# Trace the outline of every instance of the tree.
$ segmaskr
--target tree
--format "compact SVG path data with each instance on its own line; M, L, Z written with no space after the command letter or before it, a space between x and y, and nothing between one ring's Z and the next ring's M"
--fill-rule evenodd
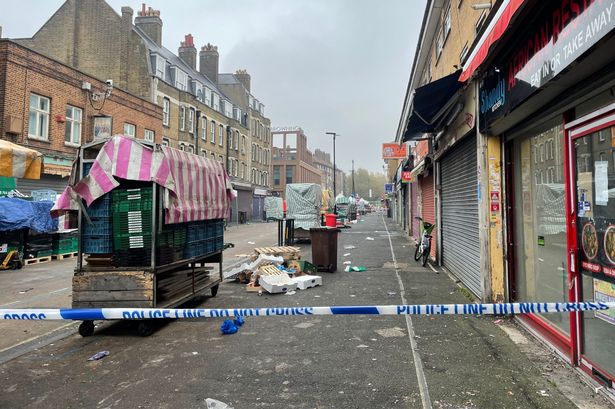
M364 168L360 168L355 170L354 180L355 184L355 193L360 197L368 201L379 200L384 191L384 185L386 182L386 178L384 174L379 172L370 172ZM344 195L349 196L352 194L352 171L346 174ZM369 194L371 188L371 198Z

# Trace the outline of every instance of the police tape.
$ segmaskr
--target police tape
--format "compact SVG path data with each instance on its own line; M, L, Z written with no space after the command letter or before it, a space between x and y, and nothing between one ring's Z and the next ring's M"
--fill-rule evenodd
M601 311L615 308L615 302L567 302L547 303L529 302L527 303L467 304L440 304L361 306L282 307L258 308L210 309L175 309L153 308L102 308L80 309L0 309L0 319L5 320L126 320L137 319L192 319L230 317L289 316L332 315L491 315L563 313L589 311Z

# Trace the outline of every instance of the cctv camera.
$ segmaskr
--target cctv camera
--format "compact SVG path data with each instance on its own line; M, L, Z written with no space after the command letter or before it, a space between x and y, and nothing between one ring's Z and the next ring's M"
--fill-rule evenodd
M113 87L113 80L111 79L109 79L105 81L106 85L109 87Z

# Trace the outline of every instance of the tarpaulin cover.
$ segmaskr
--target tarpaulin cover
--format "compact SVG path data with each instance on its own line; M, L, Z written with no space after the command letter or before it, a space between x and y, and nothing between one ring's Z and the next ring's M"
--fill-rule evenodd
M42 164L42 154L35 150L23 147L4 140L0 140L0 176L31 179L40 179Z
M286 184L287 217L294 219L294 224L295 228L301 228L307 230L311 228L320 226L320 210L322 197L320 184L301 183L295 184Z
M25 228L29 228L42 233L56 231L58 227L58 220L51 217L50 211L53 206L53 202L49 201L41 201L33 202L15 198L0 198L0 231L11 231Z
M273 218L278 219L283 219L283 199L280 197L275 197L269 196L271 197L265 197L265 207L266 215L267 219Z
M172 148L166 147L156 151L132 138L118 135L109 139L101 148L88 174L83 179L66 189L60 197L54 210L79 210L79 200L83 199L89 205L95 200L120 185L115 177L139 181L152 181L166 189L164 196L165 222L170 224L193 221L226 218L228 214L232 197L232 188L227 174L219 162Z

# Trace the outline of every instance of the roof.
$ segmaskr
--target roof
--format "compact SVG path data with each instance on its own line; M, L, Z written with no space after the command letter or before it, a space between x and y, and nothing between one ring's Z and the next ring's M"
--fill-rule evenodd
M230 73L222 73L218 74L218 82L219 84L228 85L241 84L239 80L236 78L234 74Z
M134 31L143 39L149 51L160 55L168 61L172 65L174 65L180 68L190 77L203 83L204 85L220 94L224 99L229 99L209 78L186 64L181 58L173 53L173 52L162 46L158 46L146 33L137 26L133 26ZM150 71L155 68L150 66ZM150 74L154 75L153 70ZM165 73L165 77L167 77L167 73Z

